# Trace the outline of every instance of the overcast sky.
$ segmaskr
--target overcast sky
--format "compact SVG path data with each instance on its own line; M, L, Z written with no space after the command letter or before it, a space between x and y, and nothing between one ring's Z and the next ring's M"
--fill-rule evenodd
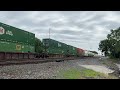
M114 29L119 27L120 25L120 12L110 11L0 11L0 22L8 24L25 30L36 34L36 38L37 36L39 39L48 38L49 36L49 28L51 28L51 38L65 43L71 45L88 50L93 50L98 51L99 44L100 40L101 40L105 39L107 34L110 33L110 29Z

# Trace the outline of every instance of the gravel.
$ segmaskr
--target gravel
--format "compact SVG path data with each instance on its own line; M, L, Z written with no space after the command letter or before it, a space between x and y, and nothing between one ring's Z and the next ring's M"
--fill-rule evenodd
M75 65L77 61L78 62L80 60L73 60L71 61L55 62L42 63L38 64L30 64L20 65L4 66L0 66L0 79L54 79L58 78L58 79L60 78L56 75L62 70L66 70L71 68L78 67Z
M0 79L61 79L61 76L59 76L59 73L64 70L68 70L72 68L83 69L83 67L79 66L81 65L101 65L100 60L97 58L92 58L90 59L86 59L72 60L60 62L49 62L45 63L33 64L17 65L5 66L0 66ZM79 65L78 66L78 63L81 64Z

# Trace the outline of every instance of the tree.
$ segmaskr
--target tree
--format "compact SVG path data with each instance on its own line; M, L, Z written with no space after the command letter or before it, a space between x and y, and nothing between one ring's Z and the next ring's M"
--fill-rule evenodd
M42 53L44 49L43 45L41 41L42 40L40 40L37 38L35 38L35 52L40 53Z
M120 58L120 27L114 30L111 30L111 33L107 35L107 39L103 40L99 43L99 50L101 50L106 56L110 56L116 58Z
M99 45L99 50L100 50L106 55L104 56L108 56L110 53L109 54L110 45L110 41L106 39L104 40L102 40Z

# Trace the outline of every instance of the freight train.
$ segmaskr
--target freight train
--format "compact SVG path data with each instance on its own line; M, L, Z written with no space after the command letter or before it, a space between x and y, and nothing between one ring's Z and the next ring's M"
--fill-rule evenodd
M0 22L0 60L17 59L26 59L43 58L49 58L60 57L58 58L67 57L77 57L90 56L94 56L95 53L89 52L91 51L86 51L82 49L66 44L52 39L48 38L43 39L42 42L40 42L40 40L35 38L35 34L29 32L12 26L5 24ZM42 44L38 44L41 43L43 43Z

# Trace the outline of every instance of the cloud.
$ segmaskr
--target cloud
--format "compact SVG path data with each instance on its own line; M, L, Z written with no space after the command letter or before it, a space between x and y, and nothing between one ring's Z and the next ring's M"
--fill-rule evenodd
M38 39L48 38L49 36L49 27L51 31L50 35L52 39L58 40L65 43L72 45L76 47L81 47L79 48L94 50L98 51L99 41L105 39L108 33L110 33L110 30L113 29L118 28L120 25L120 12L118 11L0 11L0 22L1 22L17 27L22 29L36 34L36 37L40 38Z

